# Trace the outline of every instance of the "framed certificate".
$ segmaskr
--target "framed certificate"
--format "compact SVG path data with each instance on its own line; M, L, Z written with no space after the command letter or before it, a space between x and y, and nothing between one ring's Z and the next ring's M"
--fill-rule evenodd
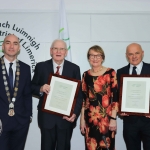
M119 100L119 113L125 113L129 115L150 115L150 79L150 75L122 75L120 79L120 83Z
M63 116L71 116L73 112L75 105L76 101L80 86L80 80L78 80L66 77L54 74L50 74L48 83L50 86L50 92L47 96L47 94L44 95L44 99L43 103L42 110L43 111L50 113L51 113Z

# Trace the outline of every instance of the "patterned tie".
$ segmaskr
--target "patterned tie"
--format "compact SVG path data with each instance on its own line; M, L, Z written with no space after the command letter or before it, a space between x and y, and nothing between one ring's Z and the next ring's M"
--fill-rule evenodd
M13 90L13 71L12 67L13 63L10 63L9 72L9 83L10 81L11 90Z
M60 75L59 68L62 66L57 66L57 68L56 66L57 70L55 74Z
M132 71L132 75L137 75L136 68L138 67L134 66Z

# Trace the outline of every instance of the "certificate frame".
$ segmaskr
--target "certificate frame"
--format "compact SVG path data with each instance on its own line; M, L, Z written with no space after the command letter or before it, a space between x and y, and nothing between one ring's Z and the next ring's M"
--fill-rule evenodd
M70 117L73 113L75 106L77 98L80 88L81 81L76 79L70 78L65 76L53 74L51 73L49 76L48 83L50 86L50 92L47 96L47 94L44 94L44 100L42 104L42 111L49 113L54 114L61 116L66 116Z
M122 74L120 78L120 82L119 97L119 113L125 113L128 115L133 115L146 116L150 115L150 75L132 75ZM139 101L142 99L143 101ZM142 102L144 101L144 103Z

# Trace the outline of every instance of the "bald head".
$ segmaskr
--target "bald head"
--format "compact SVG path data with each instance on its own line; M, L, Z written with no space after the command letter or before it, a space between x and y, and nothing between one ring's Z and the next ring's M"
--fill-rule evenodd
M6 42L6 41L9 37L13 37L15 40L16 38L16 40L19 44L19 40L17 36L13 34L11 34L7 35L4 39L4 42Z
M128 45L126 49L126 54L128 51L128 49L131 50L129 49L136 48L142 51L142 48L140 44L136 43L132 43Z
M137 66L142 60L144 55L144 51L142 49L141 45L137 43L131 43L131 44L127 46L126 51L126 56L130 64L135 65L133 66Z
M4 54L5 58L9 60L11 62L15 59L16 59L17 56L20 50L20 45L18 37L12 34L9 34L11 35L7 35L4 39L4 43L3 41L2 47Z

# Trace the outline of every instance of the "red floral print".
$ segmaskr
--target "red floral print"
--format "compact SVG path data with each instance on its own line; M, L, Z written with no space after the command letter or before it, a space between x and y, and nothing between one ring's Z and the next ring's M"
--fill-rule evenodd
M108 132L109 122L108 118L106 116L105 118L101 118L101 120L98 124L100 133L104 134Z
M94 83L94 89L97 93L98 92L102 91L102 85L100 84L96 81Z
M90 99L94 99L95 97L95 95L91 92L93 91L89 90L89 97Z
M109 131L109 118L112 114L112 110L114 110L118 111L118 99L114 99L117 98L117 86L116 73L113 69L109 68L108 68L104 74L99 76L92 76L89 71L87 71L83 74L82 83L82 89L83 93L84 101L83 107L85 108L84 117L85 117L86 129L85 138L87 150L105 150L106 146L103 140L102 141L102 136L105 135L107 143L108 143L109 150L115 150L115 144L114 140L115 136L115 132L113 132Z
M86 102L85 100L84 105L85 109L88 109L90 105L89 98L86 98Z
M109 137L106 137L107 147L106 146L106 145L102 139L99 144L101 146L99 147L106 148L108 147L109 149L110 145L110 141L111 142Z
M96 150L97 144L96 140L93 138L88 138L86 142L87 142L87 146L88 150Z
M111 105L113 110L116 110L118 113L119 103L113 102Z
M100 107L98 106L96 106L96 108L91 105L90 107L90 111L88 115L89 115L90 118L89 119L90 124L92 121L94 125L97 125L99 121L97 120L100 118L101 118L99 111L100 113Z
M106 93L108 96L109 98L111 95L111 90L109 85L106 89Z
M82 82L82 91L87 91L86 83L85 82L83 77Z
M109 74L105 74L107 75L104 75L105 80L109 85L110 83L110 78Z
M102 98L102 105L105 109L109 104L109 99L108 95L104 95Z
M117 87L117 81L116 72L114 70L112 73L113 78L111 80L112 84L112 88Z

